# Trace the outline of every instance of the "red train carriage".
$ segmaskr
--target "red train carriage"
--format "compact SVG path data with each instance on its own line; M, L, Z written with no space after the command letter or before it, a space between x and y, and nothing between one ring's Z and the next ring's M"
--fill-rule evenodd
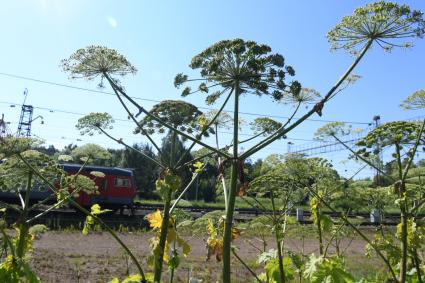
M82 206L89 207L95 203L99 204L102 208L107 208L115 210L127 207L131 208L133 203L133 199L136 193L136 189L133 171L128 169L112 167L92 166L85 166L80 174L87 176L94 180L99 189L99 194L94 195L90 195L81 191L75 200ZM49 189L40 189L40 186L36 186L31 190L30 203L36 203L49 197L52 193ZM0 192L0 199L10 203L20 203L16 193L10 192ZM63 170L70 174L76 174L80 169L82 165L76 164L62 164ZM89 173L93 171L103 172L106 176L102 178L95 177Z
M80 193L76 200L81 206L90 206L96 203L100 205L103 208L118 209L126 206L131 207L133 203L133 199L136 193L136 190L133 171L132 170L114 167L90 166L85 166L80 174L87 176L94 179L99 189L99 194L94 195L90 195L83 192ZM78 164L62 164L64 171L73 174L77 173L82 166ZM89 172L96 171L106 174L104 178L95 178Z

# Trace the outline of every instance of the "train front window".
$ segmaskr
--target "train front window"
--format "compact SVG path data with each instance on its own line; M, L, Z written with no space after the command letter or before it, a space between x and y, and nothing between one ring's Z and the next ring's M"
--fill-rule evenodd
M115 177L114 186L117 187L127 187L127 188L131 187L130 179L117 177L116 179Z

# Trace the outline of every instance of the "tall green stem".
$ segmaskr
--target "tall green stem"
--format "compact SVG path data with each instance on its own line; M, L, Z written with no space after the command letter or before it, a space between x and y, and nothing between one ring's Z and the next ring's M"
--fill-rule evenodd
M228 208L228 192L227 187L224 176L221 174L219 177L222 183L225 207L226 212ZM218 131L218 125L216 122L215 127L215 136L216 146L218 150L219 148ZM220 165L222 160L220 156L218 156L218 165Z
M262 283L262 282L258 277L256 273L243 261L242 258L239 257L235 250L235 249L232 248L232 252L233 254L238 260L249 272L257 281L257 282Z
M316 214L317 224L316 222L318 232L319 250L320 255L322 255L324 254L323 249L324 249L323 240L322 230L321 223L321 214L319 205L318 204L317 208L314 213Z
M416 268L418 280L418 283L423 283L422 276L421 265L421 261L420 259L416 248L413 248L412 251L412 259L414 264Z
M408 247L407 238L408 234L407 227L407 222L408 218L407 211L407 196L405 190L405 184L403 180L403 176L401 158L401 150L400 146L397 142L395 145L396 149L397 161L400 181L399 186L399 198L401 198L400 214L401 222L401 250L402 254L400 270L400 283L406 283L407 263L407 251Z
M174 168L175 164L175 161L174 161L176 153L176 143L177 133L173 131L172 136L171 150L170 154L169 167L173 169L176 169Z
M276 209L274 199L273 192L270 192L273 212L273 224L275 232L275 237L278 255L278 261L279 267L280 279L282 283L285 283L286 281L283 265L283 259L281 241L279 235L279 222L276 216Z
M185 188L175 200L172 206L169 211L169 214L173 214L172 213L178 204L181 199L188 190L191 187L195 180L199 178L199 174L201 173L195 172L191 180ZM205 164L201 169L202 171L205 167Z
M146 136L151 143L155 148L157 150L158 154L161 154L161 150L159 147L147 132L143 129L143 125L142 125L137 121L135 117L131 112L123 100L117 92L116 87L114 84L111 85L118 99L123 107L126 111L129 116L137 126L140 130L142 134ZM110 80L109 76L105 73L104 74L108 80Z
M171 198L172 191L170 190L165 201L163 213L163 218L161 226L159 243L157 249L158 249L155 254L154 275L154 282L161 282L162 269L164 253L168 230L170 216Z
M169 225L170 213L172 193L172 190L169 189L165 198L164 208L163 213L163 218L161 226L159 241L157 249L155 252L154 278L154 282L161 282L162 269L163 265L163 260L167 238L168 231ZM175 164L176 145L177 133L173 131L172 135L172 139L170 153L169 167L172 168Z
M227 206L225 223L223 241L223 264L222 273L223 283L231 283L231 251L232 229L233 220L236 194L237 187L238 167L237 169L238 163L237 159L238 157L238 143L239 117L238 119L239 111L239 98L240 90L239 81L236 81L235 84L234 103L233 132L233 161L231 167L231 179L229 192L228 197L228 206Z
M120 139L116 139L103 129L99 127L97 128L109 138L118 143L125 146L126 148L131 150L136 153L140 154L147 159L160 167L164 169L166 167L155 159L151 157L142 151L137 149L134 147L127 144ZM158 155L159 154L162 152L158 151Z
M29 202L31 191L31 186L32 182L33 172L30 171L28 175L26 189L25 194L25 198L23 210L21 216L21 222L19 226L19 235L18 244L17 248L16 255L18 259L22 259L25 255L25 245L26 239L28 236L29 224L25 222L28 215L28 210Z

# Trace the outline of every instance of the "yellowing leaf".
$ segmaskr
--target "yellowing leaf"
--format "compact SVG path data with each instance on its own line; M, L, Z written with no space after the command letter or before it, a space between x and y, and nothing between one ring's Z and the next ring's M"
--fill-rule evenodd
M142 278L143 277L139 274L134 274L136 275L131 275L122 281L122 283L137 283L141 282Z
M238 229L234 227L232 229L232 238L233 240L239 237L241 233L241 230Z
M195 169L195 173L200 174L202 171L204 165L205 164L199 161L198 161L194 163L193 166Z
M207 230L208 234L210 235L214 235L216 233L216 229L215 229L213 221L210 219L208 219Z
M209 238L207 241L207 250L208 248L207 255L207 260L209 260L211 256L215 255L217 261L220 262L222 258L223 248L223 240L221 239Z
M202 129L207 126L207 118L206 120L205 116L200 116L198 120L198 122Z
M159 209L158 208L155 212L150 214L146 217L149 222L151 228L158 229L156 228L160 229L162 224L163 219L161 213Z
M91 210L91 214L96 215L102 214L108 212L112 211L108 209L101 210L101 208L99 204L94 204L93 206L92 204Z

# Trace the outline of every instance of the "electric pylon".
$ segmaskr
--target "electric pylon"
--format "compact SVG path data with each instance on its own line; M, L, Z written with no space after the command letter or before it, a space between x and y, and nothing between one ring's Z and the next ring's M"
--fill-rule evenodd
M41 117L40 115L33 119L32 117L33 115L33 106L31 105L27 105L25 104L28 93L28 89L24 89L24 101L22 105L19 123L18 125L18 129L17 136L28 137L32 136L31 135L31 126L32 122L38 118L42 118L41 123L44 124L42 115Z
M0 140L7 137L11 135L10 131L7 125L8 124L5 120L4 118L4 114L2 114L2 116L0 120Z

